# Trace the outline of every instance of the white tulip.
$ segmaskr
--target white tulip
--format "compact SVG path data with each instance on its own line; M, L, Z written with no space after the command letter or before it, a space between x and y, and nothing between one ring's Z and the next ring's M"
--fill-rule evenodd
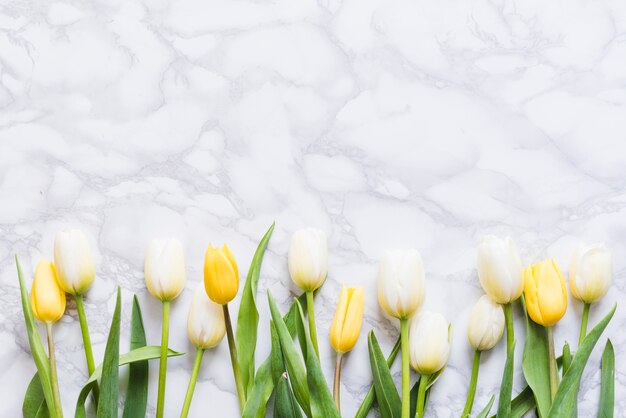
M524 288L523 271L523 267L516 246L510 238L500 239L494 236L484 236L478 250L478 273L481 285L489 297L494 301L501 304L506 304L514 301L520 297Z
M148 248L145 260L145 279L148 290L155 297L162 301L169 301L176 298L183 289L185 282L185 265L184 254L181 242L176 239L171 239L167 240L152 240Z
M320 287L324 282L326 278L328 269L328 252L326 235L323 231L311 228L297 230L292 237L289 248L288 255L288 266L290 275L293 281L297 286L305 291L313 291Z
M386 251L380 262L378 273L378 297L381 308L389 315L402 319L407 318L416 312L421 306L424 299L425 283L423 263L419 252L413 248L406 250L394 250Z
M491 349L495 346L503 335L505 320L503 309L501 305L492 301L487 295L483 295L476 303L471 312L469 320L468 333L468 339L472 347L476 350L482 351Z
M411 320L409 336L409 350L411 366L419 373L423 375L430 375L439 371L446 365L451 351L451 337L450 326L446 319L440 314L427 311L423 311Z
M79 230L73 229L63 231L56 234L54 244L54 262L60 287L67 293L74 295L83 293L90 287L95 277L95 267L93 258L89 244L84 234Z
M586 303L593 303L599 300L607 293L612 281L612 259L611 254L604 244L594 244L587 246L579 246L573 256L571 261L569 274L571 291L574 297Z
M208 298L202 282L194 292L189 312L187 325L189 339L196 347L204 349L212 348L221 342L226 332L223 309L222 305L217 304Z

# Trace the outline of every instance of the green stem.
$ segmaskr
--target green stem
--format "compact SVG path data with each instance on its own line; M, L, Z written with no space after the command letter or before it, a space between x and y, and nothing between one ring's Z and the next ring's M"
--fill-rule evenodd
M425 396L428 384L429 376L427 375L421 375L420 380L418 392L418 396L416 406L416 418L421 418L424 416L425 404Z
M513 347L514 339L514 331L513 320L512 307L512 303L509 303L502 305L504 311L506 324L507 336L507 352Z
M76 302L77 310L81 331L89 376L93 374L95 367L92 347L84 306L82 294L78 293L74 295ZM96 381L92 391L95 405L98 405L99 389Z
M204 351L204 348L197 347L196 354L188 387L183 407L181 414L181 418L186 418L188 414L194 391L200 367Z
M59 389L56 363L55 350L52 331L52 323L46 323L49 357L51 380L51 384L53 391L53 397L55 405L56 414L57 418L63 418L62 408Z
M341 412L340 405L340 380L342 361L343 357L343 353L337 353L335 371L334 378L333 397L338 411Z
M557 390L558 385L557 368L555 357L553 330L552 326L546 327L548 340L549 370L550 380L550 384L551 400L554 400Z
M583 310L581 326L580 330L579 345L580 346L586 335L589 313L591 304L585 302Z
M170 301L163 301L162 322L161 350L159 370L158 391L156 418L162 418L164 413L165 388L166 382L167 357L169 334L169 323Z
M475 350L474 354L472 372L470 381L470 385L466 403L462 414L462 418L470 417L475 395L478 376L480 361L481 351Z
M236 346L229 312L227 304L223 304L223 308L228 342L233 372L238 396L241 410L243 412L245 404L245 394L240 375L237 350Z
M314 295L313 291L306 291L307 306L308 316L310 336L316 353L319 359L319 352L315 320L314 305Z
M408 323L408 318L404 318L400 319L401 323L401 341L402 363L402 418L410 418L410 380L409 357Z

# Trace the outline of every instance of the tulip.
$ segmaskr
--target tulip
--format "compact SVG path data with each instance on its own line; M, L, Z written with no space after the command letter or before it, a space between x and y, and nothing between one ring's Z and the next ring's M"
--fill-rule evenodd
M391 250L385 252L380 262L378 273L378 296L379 304L386 313L400 319L401 329L402 371L402 418L408 418L410 411L410 382L408 328L408 317L414 314L421 306L424 299L425 279L422 259L418 251L414 249L406 250Z
M563 316L567 308L567 293L565 283L559 268L554 260L546 260L529 266L525 271L525 281L524 292L527 310L528 314L533 321L547 328L550 371L550 384L552 399L556 393L557 383L556 364L554 350L553 327Z
M146 254L144 266L145 279L148 290L153 296L161 301L163 306L162 315L161 353L160 360L156 418L162 418L164 411L164 400L166 379L167 357L169 334L169 322L170 302L180 294L185 284L185 265L183 248L179 240L175 239L167 240L154 240L150 243Z
M569 278L572 295L577 299L581 300L584 304L579 343L580 344L586 335L587 325L590 305L598 301L607 293L612 281L612 261L610 251L602 244L595 244L588 246L579 246L573 256L570 265Z
M225 328L224 317L222 306L210 300L207 296L204 286L201 283L196 289L193 296L187 321L189 339L196 347L196 354L191 376L181 414L181 418L187 417L202 359L205 350L216 346L221 342L226 332Z
M474 357L469 389L467 399L464 410L461 418L465 418L470 416L473 404L478 376L481 352L493 348L498 342L503 335L505 319L502 305L496 303L491 300L488 295L483 295L476 303L470 314L468 330L468 339L470 344L474 349Z
M410 358L411 365L417 372L421 374L416 407L416 417L420 418L423 417L425 405L425 393L428 387L428 383L430 376L441 371L447 363L451 350L451 326L441 314L424 311L411 320L411 328L409 336Z
M55 408L58 417L62 417L62 413L55 356L55 349L52 330L52 324L58 321L64 315L66 304L66 296L64 291L60 288L54 264L46 259L41 259L36 268L35 274L30 297L31 304L34 316L40 321L45 323L47 332L50 373L51 384Z
M332 323L330 331L330 339L331 345L337 353L334 387L334 398L338 409L340 410L340 374L343 354L351 350L356 343L359 337L363 317L364 303L364 293L363 288L350 288L343 286L341 290L340 297Z

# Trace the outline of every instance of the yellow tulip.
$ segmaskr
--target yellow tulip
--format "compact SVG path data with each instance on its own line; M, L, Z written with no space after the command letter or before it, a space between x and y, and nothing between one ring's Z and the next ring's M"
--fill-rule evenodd
M330 331L330 341L333 348L339 353L344 353L350 351L354 346L359 338L363 315L364 305L364 292L363 288L350 288L343 286L341 290L340 297L332 323Z
M553 259L549 259L532 265L526 268L524 275L524 290L525 298L528 314L534 322L547 327L553 326L562 318L566 311L567 307L567 292L565 283L559 267Z
M30 299L34 316L42 322L49 324L57 321L64 315L66 304L66 295L59 285L54 264L48 260L44 258L37 265L31 292Z
M238 291L239 283L238 267L235 259L228 246L224 244L221 249L215 248L210 243L206 250L204 266L204 283L206 292L210 299L219 304L223 305L228 303L235 297Z

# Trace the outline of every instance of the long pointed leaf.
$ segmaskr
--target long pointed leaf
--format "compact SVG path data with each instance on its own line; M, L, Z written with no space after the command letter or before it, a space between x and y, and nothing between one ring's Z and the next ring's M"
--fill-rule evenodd
M302 414L289 384L286 371L279 379L276 389L276 393L274 413L274 418L301 418Z
M497 417L500 418L509 418L511 413L511 396L513 381L513 374L512 370L514 365L514 355L516 342L514 341L508 352L500 390Z
M146 361L132 363L129 367L129 381L126 396L123 414L123 418L145 418L147 406L149 367L147 359ZM138 299L134 294L131 321L131 332L130 351L147 346L145 331L140 307Z
M100 388L100 395L97 410L97 418L111 418L118 417L119 380L118 382L119 370L119 350L120 328L121 304L121 291L118 286L115 308L105 351L102 372L102 378Z
M492 395L489 402L488 403L479 413L476 418L486 418L488 415L492 407L495 400L495 395Z
M606 344L602 357L601 366L601 381L600 400L598 414L598 418L612 418L614 414L615 378L615 355L613 346L609 338Z
M368 335L368 346L374 387L381 417L386 418L397 418L401 416L401 402L400 397L394 384L392 375L388 367L377 340L373 331L370 331Z
M546 330L543 326L537 324L529 318L526 312L525 304L522 302L526 319L527 331L523 354L522 367L524 376L534 395L539 417L547 417L551 403L551 395L549 369L548 344L548 338Z
M23 403L23 407L22 409L24 418L44 418L49 416L47 407L38 373L36 371L27 388Z

